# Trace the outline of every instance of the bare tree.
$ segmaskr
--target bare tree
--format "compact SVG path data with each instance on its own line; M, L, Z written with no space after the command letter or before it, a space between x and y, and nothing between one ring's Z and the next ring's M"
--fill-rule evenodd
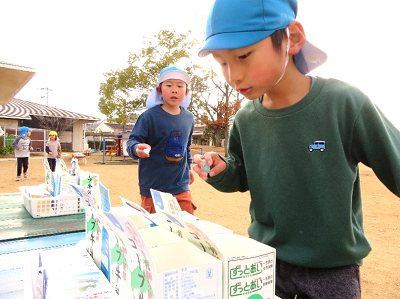
M43 128L47 130L52 130L57 132L59 137L60 136L66 131L70 129L77 120L76 119L68 118L61 118L49 116L43 116L35 115L37 116L34 116L42 129Z

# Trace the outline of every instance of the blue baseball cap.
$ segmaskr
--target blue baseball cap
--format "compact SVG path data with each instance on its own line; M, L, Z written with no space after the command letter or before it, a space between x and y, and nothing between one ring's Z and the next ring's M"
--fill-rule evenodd
M210 54L212 50L237 49L249 46L258 42L268 37L277 30L287 28L291 22L295 20L297 13L297 0L215 0L208 17L206 28L206 41L205 45L198 53L199 57L204 57ZM327 55L322 51L307 41L301 49L294 59L296 66L301 73L305 74L316 68L322 64L327 60Z
M33 131L28 127L24 126L22 126L19 131L20 131L20 137L22 137L22 138L27 136L27 133L28 131L31 132Z

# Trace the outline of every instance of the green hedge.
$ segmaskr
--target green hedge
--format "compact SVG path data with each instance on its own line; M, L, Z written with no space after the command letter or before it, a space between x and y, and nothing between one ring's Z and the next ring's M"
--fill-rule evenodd
M3 155L14 154L14 150L10 144L9 146L1 147L0 148L0 155Z

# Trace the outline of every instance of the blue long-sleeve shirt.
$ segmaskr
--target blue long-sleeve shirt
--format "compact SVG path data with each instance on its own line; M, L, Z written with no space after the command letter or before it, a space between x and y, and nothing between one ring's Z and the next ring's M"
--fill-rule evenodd
M172 115L162 109L161 106L155 106L140 115L132 131L129 139L127 143L127 151L131 158L138 158L136 151L137 144L146 143L151 145L150 158L139 158L139 180L140 194L144 196L151 197L150 188L160 191L170 193L174 195L189 190L189 171L192 160L190 147L194 125L194 115L183 107L179 115Z

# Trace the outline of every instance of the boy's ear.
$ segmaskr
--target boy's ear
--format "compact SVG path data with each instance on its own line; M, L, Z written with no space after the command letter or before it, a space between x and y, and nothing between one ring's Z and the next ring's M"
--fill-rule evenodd
M185 97L189 94L189 90L190 89L186 88L186 92Z
M158 86L156 87L157 93L161 95L162 94L161 91L160 86Z
M289 28L290 36L290 45L289 54L292 55L296 55L300 50L302 48L306 41L306 37L302 24L296 20L295 20L293 21L292 21L288 28Z

